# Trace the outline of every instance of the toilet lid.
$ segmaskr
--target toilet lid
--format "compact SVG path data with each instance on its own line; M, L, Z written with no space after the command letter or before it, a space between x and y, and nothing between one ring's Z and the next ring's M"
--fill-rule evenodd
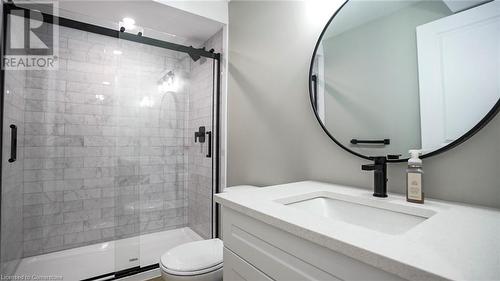
M162 255L160 261L164 268L170 271L181 272L193 272L215 267L223 262L223 242L219 239L212 239L208 240L204 240L186 243L173 248Z

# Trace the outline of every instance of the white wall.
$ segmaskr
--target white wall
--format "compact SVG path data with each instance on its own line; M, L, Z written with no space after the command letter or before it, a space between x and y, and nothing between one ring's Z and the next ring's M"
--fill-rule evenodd
M195 1L163 0L153 0L170 6L176 8L195 14L217 21L226 24L228 23L228 2L225 0L213 0Z
M228 186L243 184L270 185L309 179L368 188L373 187L373 173L361 171L361 165L367 162L348 153L331 141L322 130L311 109L308 90L308 71L312 52L326 19L309 13L308 5L302 1L270 2L230 1L229 6L229 53L230 54L228 94ZM500 117L497 117L471 139L460 146L443 154L424 160L424 189L428 197L495 207L500 207L500 182L498 178L500 163ZM388 173L389 178L388 187L390 192L404 193L405 189L405 165L390 165Z

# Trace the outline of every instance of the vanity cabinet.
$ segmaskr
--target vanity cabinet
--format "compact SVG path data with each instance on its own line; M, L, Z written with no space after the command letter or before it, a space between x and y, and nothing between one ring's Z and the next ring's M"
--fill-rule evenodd
M273 280L256 268L241 258L226 247L224 247L223 255L224 257L224 275L223 279L231 281L242 281L246 280L257 281L271 281Z
M223 222L224 260L224 280L287 280L382 280L386 281L395 280L405 280L397 276L333 251L284 231L224 206L222 210Z

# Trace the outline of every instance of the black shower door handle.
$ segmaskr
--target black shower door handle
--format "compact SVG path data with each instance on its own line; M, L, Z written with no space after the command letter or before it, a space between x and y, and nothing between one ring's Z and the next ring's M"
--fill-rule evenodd
M11 155L8 161L9 162L11 163L16 161L17 155L17 126L13 124L10 125L11 131Z
M206 156L207 158L211 158L212 156L212 135L211 131L209 131L205 133L208 135L208 152Z

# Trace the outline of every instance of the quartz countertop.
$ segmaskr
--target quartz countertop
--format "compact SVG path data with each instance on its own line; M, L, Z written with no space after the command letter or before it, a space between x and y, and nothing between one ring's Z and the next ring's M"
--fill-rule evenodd
M426 199L424 204L409 203L404 196L391 194L386 198L374 198L370 190L312 181L304 181L253 189L248 189L222 193L215 195L215 201L222 205L307 240L409 280L438 280L442 279L461 280L500 280L500 210L430 199ZM316 192L331 192L344 195L362 197L366 199L405 206L417 207L435 212L431 217L405 232L397 235L384 233L337 220L310 214L302 210L290 207L278 202L284 198L312 193Z

